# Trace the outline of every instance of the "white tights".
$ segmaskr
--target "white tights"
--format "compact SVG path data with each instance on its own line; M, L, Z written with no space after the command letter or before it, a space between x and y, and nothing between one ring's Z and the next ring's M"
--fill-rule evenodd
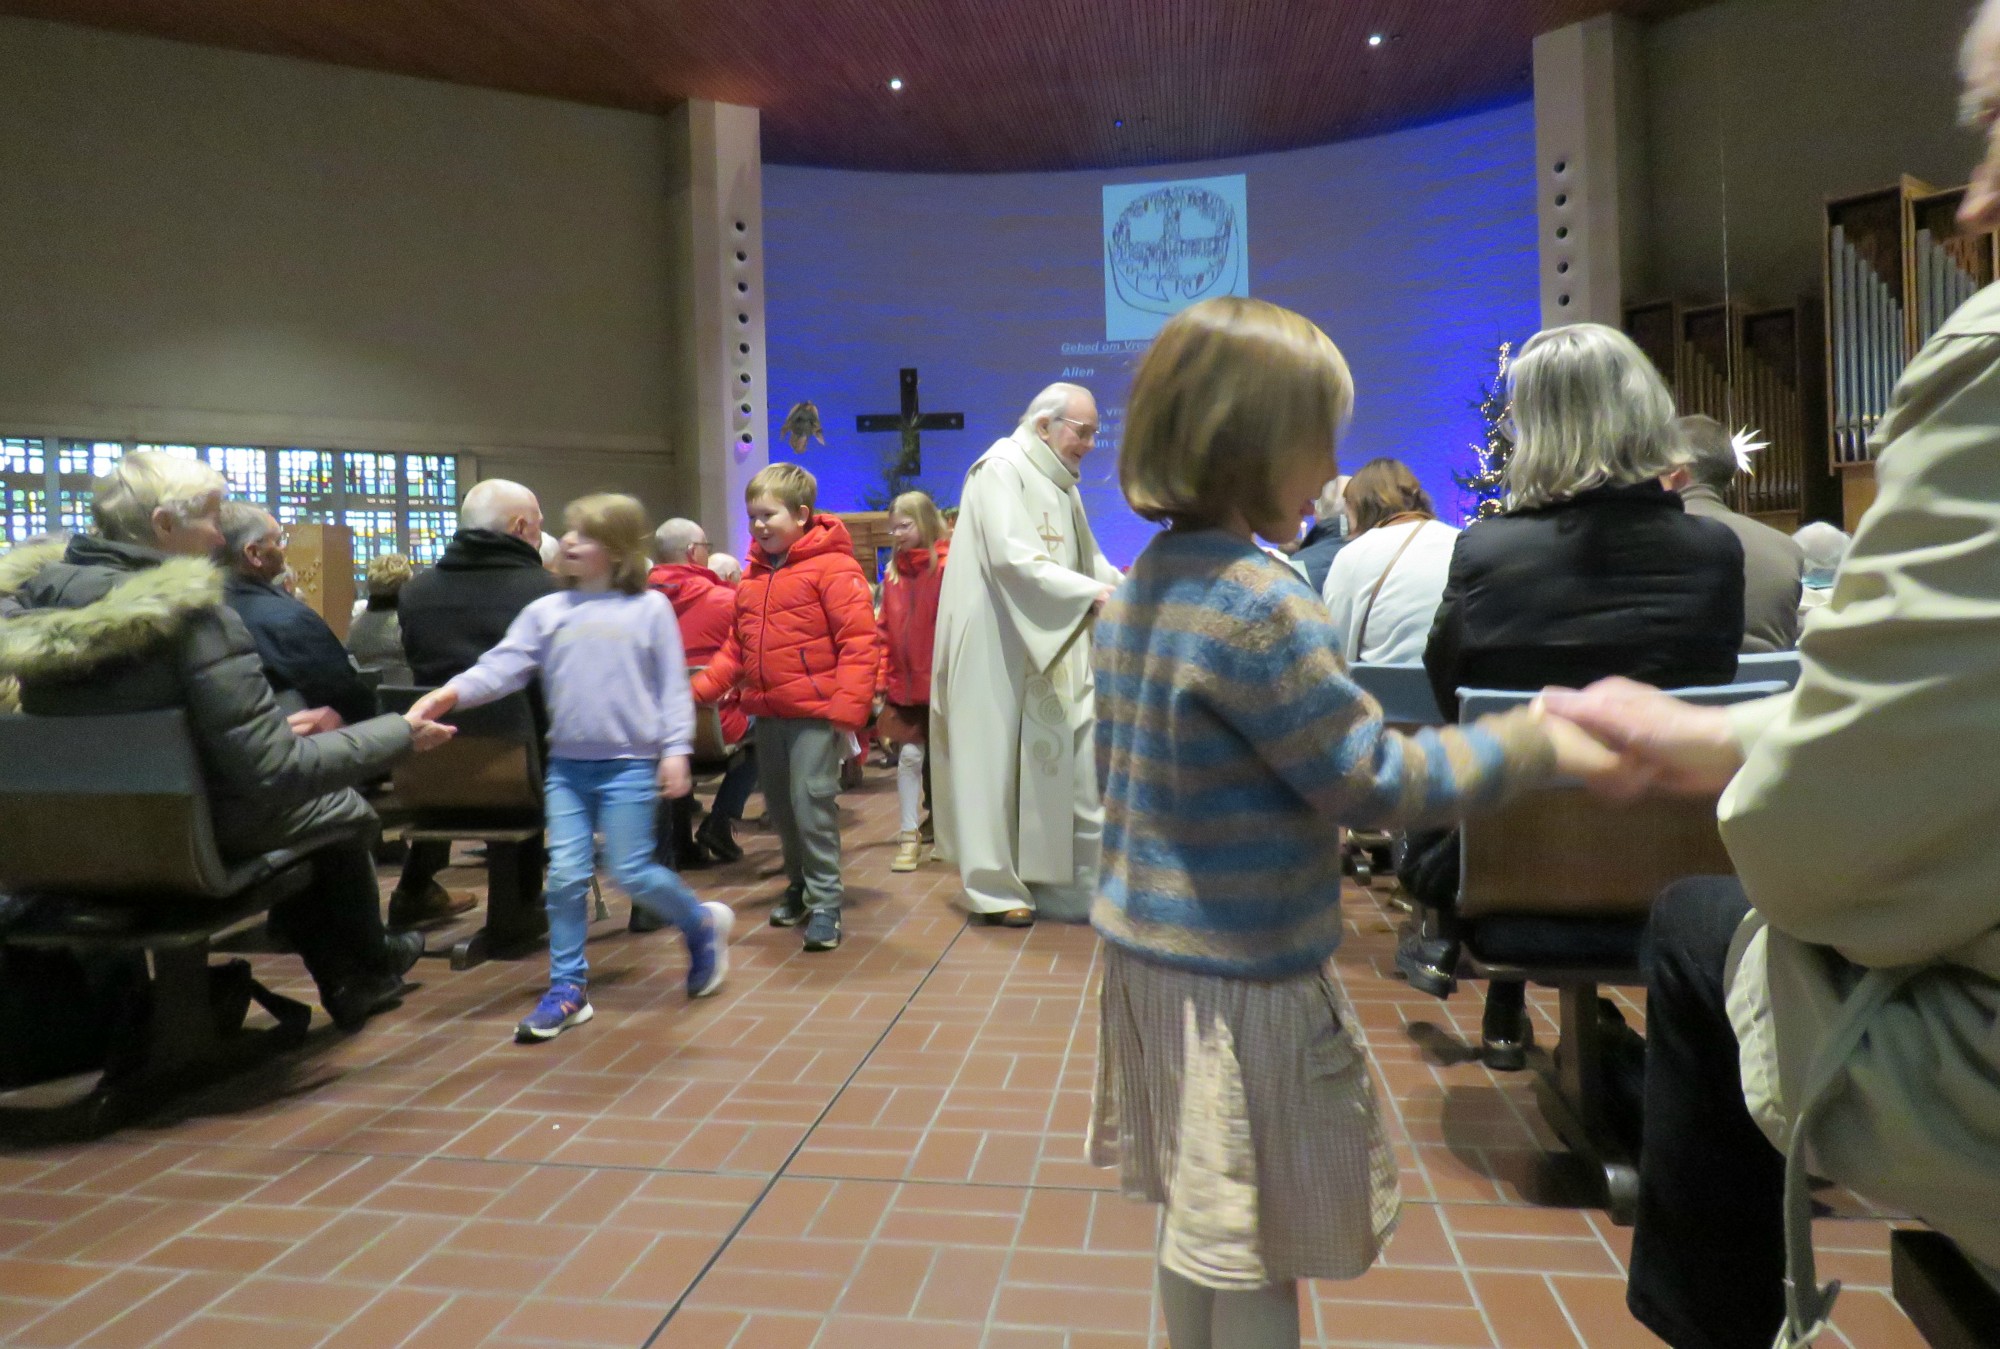
M1220 1291L1203 1287L1161 1266L1156 1271L1171 1349L1299 1349L1301 1338L1297 1284L1290 1282L1252 1290Z
M922 803L922 777L926 750L923 744L911 743L900 746L897 764L897 779L900 815L900 832L907 834L915 834L920 830Z

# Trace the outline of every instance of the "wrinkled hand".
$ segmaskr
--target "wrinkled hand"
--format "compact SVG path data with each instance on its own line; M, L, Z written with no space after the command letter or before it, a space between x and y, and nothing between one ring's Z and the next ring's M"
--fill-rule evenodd
M410 727L413 747L418 752L425 752L443 745L455 736L456 728L436 721L419 718L414 709L404 716Z
M1094 614L1101 613L1105 605L1114 593L1115 587L1111 585L1104 585L1092 603L1092 610Z
M688 757L684 755L662 757L659 765L658 782L661 795L670 799L686 798L692 792L692 781Z
M286 719L295 735L306 737L340 729L346 724L338 713L329 707L307 709L290 714Z
M1543 712L1541 720L1555 750L1555 770L1558 775L1577 780L1594 793L1619 802L1637 799L1653 787L1657 774L1650 766L1599 741L1572 722Z
M1610 678L1580 690L1547 689L1537 702L1554 723L1569 722L1618 755L1633 773L1648 775L1651 789L1690 795L1718 794L1742 766L1743 758L1726 712L1722 708L1692 705L1644 684L1624 678Z

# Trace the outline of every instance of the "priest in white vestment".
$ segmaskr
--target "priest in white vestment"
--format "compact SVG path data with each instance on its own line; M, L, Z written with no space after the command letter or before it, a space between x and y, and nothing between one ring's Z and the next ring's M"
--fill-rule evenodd
M937 856L960 867L965 907L989 921L1022 927L1040 916L1085 922L1097 877L1104 823L1095 761L1091 623L1121 575L1104 559L1091 531L1077 487L1082 460L1092 446L1099 422L1095 401L1083 387L1057 383L1036 397L1013 435L997 442L967 473L940 596L932 685L931 722Z

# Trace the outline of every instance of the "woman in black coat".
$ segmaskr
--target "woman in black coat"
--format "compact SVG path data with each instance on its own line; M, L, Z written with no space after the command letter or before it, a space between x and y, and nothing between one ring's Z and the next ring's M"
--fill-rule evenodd
M1660 480L1680 464L1672 399L1646 356L1623 334L1602 325L1582 324L1541 332L1525 346L1509 373L1516 444L1506 470L1508 509L1460 534L1424 659L1440 709L1455 717L1460 688L1538 690L1549 685L1579 687L1618 674L1666 688L1726 684L1734 677L1744 629L1744 558L1737 536L1719 523L1690 515ZM1404 883L1430 910L1423 931L1411 931L1398 949L1397 966L1415 986L1444 997L1455 987L1457 842L1455 834L1413 840ZM1489 991L1487 1059L1495 1067L1519 1066L1526 1050L1520 984L1497 984Z

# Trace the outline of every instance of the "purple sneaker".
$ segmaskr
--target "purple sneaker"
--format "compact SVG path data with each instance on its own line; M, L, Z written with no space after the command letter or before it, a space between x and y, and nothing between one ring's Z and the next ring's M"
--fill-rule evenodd
M592 1019L594 1012L587 1000L583 986L570 983L555 983L543 996L535 1009L517 1025L515 1038L518 1043L537 1043L551 1039L569 1027L582 1024Z

